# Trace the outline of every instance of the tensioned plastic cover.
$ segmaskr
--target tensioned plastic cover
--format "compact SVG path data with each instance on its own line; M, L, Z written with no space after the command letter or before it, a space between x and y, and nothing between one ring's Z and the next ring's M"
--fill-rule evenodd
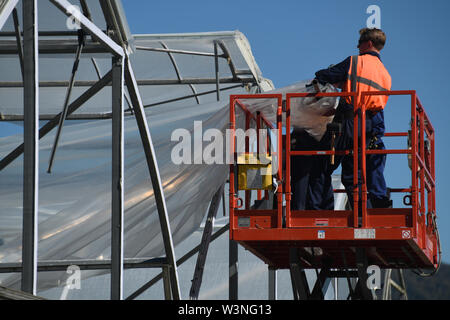
M265 92L274 88L269 79L264 79L252 55L248 41L241 32L228 32L168 35L142 35L134 37L136 46L178 49L213 53L215 40L222 40L228 49L236 70L250 71L244 77L254 77L259 86L235 88L221 92L221 100L217 103L215 92L199 96L198 101L193 97L157 105L162 102L214 90L215 84L192 85L139 85L144 105L156 105L145 110L157 156L175 245L179 243L199 227L214 193L227 178L228 168L226 164L207 165L209 154L200 152L203 157L202 164L174 164L171 151L180 141L170 141L173 130L183 128L192 133L189 139L194 147L194 121L202 121L203 132L211 128L219 129L223 135L229 123L228 94ZM111 157L111 120L95 120L91 121L66 121L59 144L52 173L45 173L54 139L55 129L39 141L39 260L106 259L110 257ZM125 165L124 186L125 190L124 245L125 257L155 257L165 254L152 187L135 118L129 114L125 119ZM21 261L22 193L23 156L0 172L0 263ZM131 57L137 80L171 80L197 78L214 78L214 57L174 54L178 75L168 53L137 50ZM74 56L69 54L54 56L43 56L40 62L40 81L69 80ZM53 115L61 112L66 87L53 88L40 88L40 114ZM23 115L22 87L12 88L0 88L0 111L5 115ZM111 60L98 55L84 55L76 79L94 81L98 79L91 58L95 58L102 75L110 69ZM76 113L106 113L111 111L111 89L106 86ZM0 81L21 81L18 57L0 55ZM66 278L66 273L43 272L38 275L39 289L58 285L58 280ZM24 140L21 134L0 139L0 159L5 156ZM0 279L3 285L18 287L21 275L2 275ZM232 77L227 60L220 59L220 77ZM275 92L300 92L305 89L304 82ZM88 87L74 87L72 101ZM83 272L83 276L97 274L101 271ZM244 122L240 116L238 123L241 128ZM233 84L221 84L221 88L227 88ZM320 118L321 125L330 119ZM266 112L267 105L257 107ZM191 149L193 155L198 154L198 150ZM209 143L204 141L200 151Z
M224 43L237 70L249 71L247 75L239 75L240 79L255 78L263 91L272 90L273 86L270 80L264 79L253 57L248 41L242 33L238 31L178 35L143 35L135 36L135 42L136 47L183 50L214 54L214 40L219 40ZM172 54L179 73L179 76L168 53L136 50L131 59L135 75L137 80L170 81L197 79L215 79L214 57L180 54ZM214 90L215 84L173 85L141 85L140 89L144 105L155 104L159 102ZM88 89L91 84L98 79L95 67L97 64L101 77L111 69L111 59L98 54L83 54L75 77L75 81L92 81L88 83L75 84L72 93L72 101ZM39 61L39 76L40 82L53 81L68 81L71 74L75 54L62 54L60 55L41 55ZM55 115L61 112L66 92L66 87L40 87L40 115ZM14 115L23 115L23 90L18 84L14 87L0 87L0 112L3 116ZM108 86L78 109L74 114L109 113L111 109L111 94ZM7 56L3 55L0 60L0 70L4 70L0 75L0 83L9 81L20 83L21 79L19 57L11 55ZM232 75L227 59L219 58L219 68L220 78L230 79ZM211 101L215 98L215 92L197 97L200 103ZM197 103L195 96L175 103L179 105L193 104ZM228 83L220 85L224 87L232 86ZM71 40L76 46L77 40ZM223 53L219 48L219 55Z
M54 139L54 130L40 140L39 167L39 260L105 259L110 257L111 155L111 120L96 120L92 121L66 121L55 158L55 163L51 174L46 173L50 152ZM171 158L172 148L180 141L171 141L171 134L176 129L184 128L192 133L194 121L202 121L203 133L210 128L216 128L224 132L229 122L228 93L250 93L243 87L221 92L221 101L217 102L215 93L199 96L199 105L194 97L145 109L156 152L167 203L174 243L179 243L197 229L203 218L214 192L227 178L228 168L227 164L203 164L187 164L175 165ZM124 177L125 197L125 224L124 249L125 257L153 257L163 255L164 250L151 182L135 118L131 115L125 117L125 173ZM0 234L3 244L0 248L0 262L19 262L21 257L22 177L23 158L20 157L0 172ZM158 36L159 40L168 45L187 49L182 43L189 43L189 49L213 51L213 40L220 38L228 43L246 41L240 32L226 32L225 33L182 36L178 38ZM153 76L152 70L158 71L158 76L164 79L174 75L173 67L169 64L161 67L161 61L168 58L168 53L139 51L131 57L137 80ZM145 105L193 94L188 85L173 85L166 88L159 86L140 86L140 91ZM211 57L205 57L201 60L191 59L179 59L176 55L176 63L186 77L202 77L211 76ZM48 104L41 102L41 113L53 114L61 111L65 87L51 89L60 95L48 95ZM96 111L109 110L111 92L108 86L98 93L93 102L81 108L92 108ZM58 285L57 279L64 279L65 273L46 272L38 274L39 289ZM247 52L241 50L237 44L232 52L237 57L241 52L240 68L258 70L247 44ZM0 139L0 157L2 158L22 142L22 135ZM16 104L15 114L20 114L18 107L23 101L4 94L6 90L0 93L1 101L7 105ZM3 284L9 286L17 286L20 279L19 275L2 276ZM215 85L195 86L198 93L215 89ZM146 41L145 45L154 45L149 36L137 37L137 42ZM39 69L43 74L51 74L50 60L48 67ZM250 57L252 65L243 65ZM225 64L221 69L225 73L229 68ZM100 272L82 272L86 276ZM232 84L225 84L220 87L225 88ZM250 92L261 89L253 87ZM5 62L0 56L0 65ZM263 80L266 86L270 81ZM107 72L106 65L102 71Z
M317 99L314 97L307 97L303 98L292 98L290 103L291 127L304 129L313 137L320 142L326 131L327 124L333 120L334 116L334 111L338 104L338 98L334 97L321 97ZM253 113L257 111L262 112L269 121L276 124L278 106L276 99L244 99L243 101L246 107ZM266 94L282 94L283 100L286 100L286 93L316 93L315 89L310 85L313 80L304 80L282 88L264 92ZM318 83L320 92L327 93L337 92L336 88L330 84L323 85ZM283 115L283 125L285 125L286 118Z

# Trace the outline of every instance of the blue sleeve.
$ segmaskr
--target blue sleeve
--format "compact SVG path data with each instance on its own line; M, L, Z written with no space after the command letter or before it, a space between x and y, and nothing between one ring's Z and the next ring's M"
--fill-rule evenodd
M339 83L347 80L347 78L351 62L351 58L350 56L338 64L330 66L329 68L317 71L315 74L318 81L322 84L330 83L331 84Z

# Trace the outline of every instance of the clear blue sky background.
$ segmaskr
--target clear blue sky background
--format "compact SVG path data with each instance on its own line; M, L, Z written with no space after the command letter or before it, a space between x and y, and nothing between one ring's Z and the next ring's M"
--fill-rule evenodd
M393 79L393 90L411 89L416 90L436 130L436 169L438 225L440 230L444 262L450 262L450 237L447 231L450 221L446 200L450 189L449 150L450 107L449 98L445 93L449 91L450 45L448 34L448 16L450 12L450 0L418 1L333 0L311 1L287 0L270 1L266 0L252 1L180 0L150 1L122 0L132 33L177 33L239 30L245 34L251 45L254 56L264 76L272 80L275 86L279 88L301 80L312 78L315 71L341 61L348 56L357 53L358 30L366 25L366 20L371 15L366 13L367 6L374 4L381 8L381 27L387 34L387 42L382 54L382 59ZM410 112L409 98L390 98L385 110L387 132L407 131ZM385 173L389 187L409 187L411 179L405 155L389 156ZM386 139L387 148L405 148L406 140L402 138ZM18 128L0 122L0 136L16 133ZM394 196L395 206L401 206L401 196Z
M382 59L393 79L392 90L416 90L436 130L436 172L438 224L442 241L443 261L450 262L450 237L447 231L450 226L450 218L446 202L450 188L450 171L448 166L450 154L450 107L449 98L445 93L449 91L450 51L448 16L450 12L450 0L434 1L374 1L349 0L339 1L332 0L312 1L286 0L270 1L266 0L252 1L229 0L225 1L206 0L186 1L147 1L123 0L132 33L171 33L239 30L245 34L251 45L254 56L264 76L272 80L277 88L289 85L297 81L312 78L317 70L339 62L348 56L357 53L358 30L365 26L370 14L365 13L368 6L374 4L381 8L381 27L387 35L387 42L382 54ZM410 117L410 97L391 97L385 111L387 132L407 131ZM405 154L388 156L385 174L389 187L410 187L411 177ZM387 148L405 148L407 141L403 138L386 138ZM402 206L402 195L393 196L395 206Z

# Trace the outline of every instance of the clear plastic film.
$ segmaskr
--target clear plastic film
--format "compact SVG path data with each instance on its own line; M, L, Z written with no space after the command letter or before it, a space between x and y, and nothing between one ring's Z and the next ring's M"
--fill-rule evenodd
M39 260L109 259L110 255L110 214L111 206L110 177L111 165L110 158L111 122L106 120L67 126L61 139L52 174L46 174L46 168L54 135L47 136L40 141L39 238ZM226 164L205 164L206 158L202 164L174 164L171 158L173 147L179 142L170 140L173 130L181 128L191 131L194 121L202 121L203 130L210 128L225 128L228 124L227 118L217 116L226 109L226 102L187 107L173 108L167 111L162 107L148 116L163 184L174 242L178 244L199 227L214 192L226 181L228 170ZM134 117L130 116L125 119L125 131L124 218L124 257L155 257L164 255L164 248L148 169ZM10 181L9 185L2 184L0 195L3 244L0 248L0 262L18 262L21 258L21 180L20 169L22 161L18 160L1 172L2 181ZM54 274L39 273L39 288L56 286ZM2 284L9 287L19 285L20 275L3 278ZM8 228L2 221L10 221Z
M228 95L254 93L259 88L263 92L273 88L270 80L262 78L247 41L241 32L230 32L182 35L147 35L136 37L135 45L150 48L160 48L163 44L173 49L214 52L214 40L221 40L226 45L238 71L248 69L258 84L249 91L243 86L220 92L220 102L216 102L215 85L139 85L155 149L164 191L174 243L178 244L198 229L214 193L226 181L229 169L225 158L220 164L213 162L210 153L204 151L209 142L201 140L200 147L195 144L196 130L201 122L201 135L213 128L221 133L223 153L227 154L226 133L229 123ZM39 194L38 261L90 259L110 259L111 201L111 120L65 120L51 175L46 172L55 136L55 129L39 140ZM126 258L149 258L164 255L164 249L152 186L136 121L133 115L125 116L124 233L124 254ZM22 222L23 156L0 171L0 263L21 262ZM167 53L139 50L131 57L137 80L176 80L176 73ZM175 56L182 78L200 78L214 76L212 57L190 59L188 55ZM40 67L41 81L65 80L69 77L73 55L67 54L54 59L44 56ZM23 116L23 92L20 85L0 89L0 112L5 116ZM40 114L50 117L60 112L67 88L63 86L54 88L42 87ZM311 114L304 126L313 133L320 135L320 125L330 120L316 111L325 105L300 103L294 125ZM111 112L111 87L105 87L73 114L77 115ZM102 77L110 68L112 62L104 57L85 55L80 62L79 80L95 82L98 78L91 58L95 58ZM174 163L173 150L180 142L171 138L176 129L183 129L188 132L192 163ZM17 57L4 56L0 59L1 75L1 81L20 81ZM56 286L68 275L64 272L40 272L38 278L39 290ZM0 159L24 141L21 134L0 139ZM1 274L1 285L18 288L20 283L20 274ZM274 110L270 104L252 105L253 111L260 110L275 123ZM305 81L276 91L284 93L306 90ZM220 60L220 70L224 77L232 76L226 61ZM86 90L89 86L81 84L73 89L73 99ZM87 271L82 273L83 277L97 275L108 271ZM245 121L241 114L237 119L237 127L244 128ZM14 67L17 76L9 77L14 74L9 66L12 58L15 62ZM194 90L198 93L212 91L197 98L192 96ZM220 84L224 90L233 84Z
M318 99L314 97L307 97L305 98L293 98L291 101L291 125L292 127L305 129L312 137L319 141L325 133L327 124L333 120L333 111L338 105L338 97L322 97ZM260 110L269 121L276 123L276 113L278 105L276 99L259 99L257 100L246 100L246 107L253 112ZM313 86L310 86L312 80L305 80L282 88L269 91L264 93L271 94L283 94L284 100L286 93L315 93L316 91ZM321 92L337 92L336 88L330 84L322 85L319 83L318 85ZM283 117L283 123L285 126L285 117Z
M110 215L111 125L110 120L76 122L64 128L52 174L46 174L46 169L54 135L50 134L40 140L39 239L39 260L109 259L110 255ZM203 218L214 192L226 181L228 170L226 158L219 165L212 162L204 148L208 143L203 141L199 149L194 147L196 130L203 134L210 129L220 130L223 140L223 149L226 156L227 130L229 123L229 106L226 100L198 105L160 106L147 109L147 118L152 135L164 188L174 242L179 243L197 229ZM125 257L152 257L164 255L164 250L152 187L135 119L128 115L125 119L125 218L125 228L124 249ZM0 262L18 262L21 258L21 207L22 185L21 176L22 160L18 159L1 172L0 200L2 225L1 234L3 244L0 248ZM173 157L174 148L180 141L172 141L172 132L183 128L189 133L192 164L174 164ZM45 272L39 274L39 287L42 289L58 285L55 279L62 279L63 274ZM14 136L1 139L0 154L5 155L21 138ZM17 287L20 282L20 275L7 276L2 275L2 285ZM245 118L243 112L237 112L237 128L245 128ZM263 104L251 104L254 111L259 110L269 117L267 106ZM303 86L293 86L279 90L283 92L299 92ZM84 272L83 276L100 274L105 271ZM299 109L298 118L306 107L299 103ZM249 127L255 129L255 124L251 123ZM248 93L241 90L233 93ZM201 122L201 128L195 126Z
M177 75L167 53L139 50L130 57L136 76L155 150L163 186L174 244L177 245L198 229L214 193L227 179L228 167L225 161L214 162L210 153L203 152L210 142L203 141L203 134L213 128L223 140L222 148L226 148L226 131L229 121L228 94L247 94L271 85L270 81L262 78L245 37L237 31L199 34L143 36L136 37L136 45L159 49L163 44L172 49L214 52L214 41L219 39L226 45L233 62L239 70L251 70L247 77L254 77L258 84L251 89L231 83L220 84L220 102L216 99L215 84L183 85L143 85L140 80L177 80ZM39 192L38 261L110 259L111 202L111 119L99 120L66 120L58 146L51 175L46 172L56 130L53 130L39 141ZM135 118L129 111L125 117L124 228L124 258L151 258L165 255L159 220L148 168ZM0 263L16 263L21 261L22 231L23 159L22 155L0 171ZM214 75L214 57L204 56L189 59L189 55L173 55L182 78L203 78ZM68 79L74 56L67 54L56 58L41 57L41 81ZM50 117L60 112L67 88L63 86L54 88L41 87L40 116ZM21 116L23 112L22 89L20 85L0 90L0 112L5 116ZM78 115L111 112L111 87L105 87L73 114ZM174 131L184 129L191 149L191 162L181 163L174 161L174 150L180 141L172 138ZM67 276L66 272L40 272L38 278L38 290L58 286ZM94 83L98 79L93 66L92 55L82 55L78 79ZM4 157L24 141L21 134L0 139L0 158ZM20 288L20 274L0 274L1 285ZM111 67L111 60L94 56L102 77ZM88 89L88 84L74 87L71 101ZM0 57L0 70L8 70L11 56ZM231 76L229 66L220 60L220 70L224 77ZM96 275L109 271L82 271L82 278ZM16 77L9 78L2 72L2 81L21 79ZM200 146L195 144L200 122ZM125 98L124 109L130 108ZM162 60L170 62L162 67ZM50 67L58 64L65 68ZM13 70L19 73L20 67Z

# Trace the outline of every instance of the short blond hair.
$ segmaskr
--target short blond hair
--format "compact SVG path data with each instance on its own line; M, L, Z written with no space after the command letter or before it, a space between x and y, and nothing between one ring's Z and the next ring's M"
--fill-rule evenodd
M382 50L385 44L386 40L386 36L384 32L380 29L374 28L364 28L359 31L360 35L359 43L362 43L368 41L372 41L373 46L378 50Z

